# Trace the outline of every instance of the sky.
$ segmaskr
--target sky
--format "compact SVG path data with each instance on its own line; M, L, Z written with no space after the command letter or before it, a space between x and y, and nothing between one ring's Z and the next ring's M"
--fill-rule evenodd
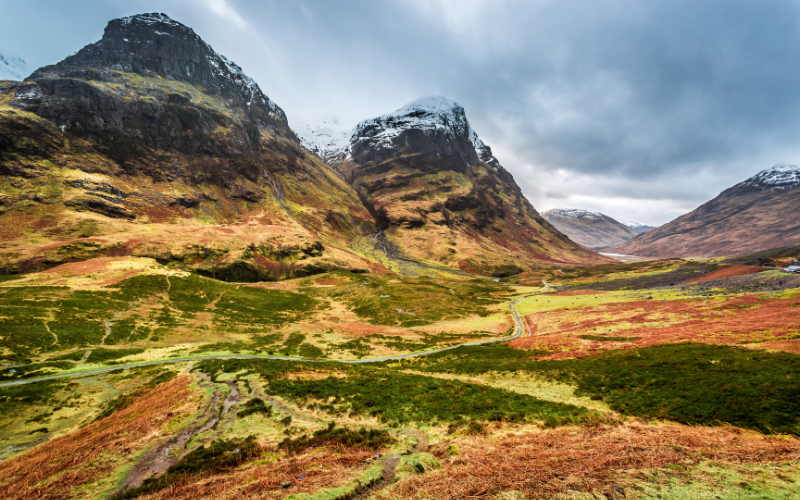
M727 188L774 164L800 162L800 0L255 0L25 0L0 0L0 53L22 56L31 69L56 62L100 38L109 19L140 13L162 12L194 29L213 48L239 64L286 113L291 127L325 121L347 130L364 119L387 113L418 97L443 94L464 106L470 123L539 211L554 208L583 208L659 226L701 205Z

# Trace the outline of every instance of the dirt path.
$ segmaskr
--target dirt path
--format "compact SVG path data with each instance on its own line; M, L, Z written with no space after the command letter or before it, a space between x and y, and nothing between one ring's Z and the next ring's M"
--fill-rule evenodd
M216 434L203 439L189 447L188 443L194 438L202 435L211 430L230 413L231 408L240 402L241 396L235 381L228 381L229 392L225 399L220 404L221 390L217 387L208 403L202 410L199 416L186 428L170 439L147 452L138 463L134 465L120 492L138 487L148 478L160 476L166 472L168 468L204 443L212 440ZM199 374L201 388L214 385L207 374Z
M47 318L43 319L43 325L49 334L50 333L54 338L52 346L59 345L59 339L56 333L53 332L49 327L49 323L55 320L54 315L54 309L49 309Z
M190 451L184 448L193 437L210 429L216 424L220 417L217 409L220 403L221 391L217 388L212 397L192 423L178 434L159 445L152 447L133 467L119 493L138 487L148 478L156 477L164 473L167 469ZM204 379L199 385L204 386L210 385L210 381Z
M372 485L364 489L351 498L350 500L366 500L375 494L383 490L389 486L394 482L394 478L398 464L403 456L419 453L426 451L428 447L428 440L426 435L422 432L413 428L400 434L412 435L416 440L416 444L409 450L401 455L395 455L387 456L382 459L381 464L385 470L383 477Z

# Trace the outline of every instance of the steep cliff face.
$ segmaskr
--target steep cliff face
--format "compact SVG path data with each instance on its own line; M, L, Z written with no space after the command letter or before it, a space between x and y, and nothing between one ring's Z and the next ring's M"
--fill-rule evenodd
M691 212L655 229L642 234L609 250L620 253L653 257L723 256L750 253L800 243L800 165L778 165L762 171L750 178L724 191L720 195Z
M344 159L337 166L347 177L373 214L397 251L413 257L463 269L498 274L541 266L580 263L602 262L603 258L571 241L541 217L525 198L509 172L504 169L470 126L463 107L444 97L427 97L412 102L392 113L361 122L352 132L349 144L339 152L327 153L329 157Z
M149 255L221 276L233 268L237 278L268 278L329 267L364 268L367 262L342 249L354 239L376 231L374 221L352 188L322 160L303 151L284 114L236 64L216 52L191 29L161 14L147 14L110 21L102 39L55 65L38 69L22 83L5 83L0 90L0 172L5 176L0 185L0 230L7 246L19 251L5 252L0 263L11 271L109 252ZM90 233L94 240L91 252L49 251L63 246L58 242ZM45 249L30 248L31 242L23 228L34 220ZM202 238L191 239L187 232L225 224L229 227ZM247 229L231 229L231 224L246 225ZM169 236L177 225L179 236ZM75 228L93 227L87 232Z

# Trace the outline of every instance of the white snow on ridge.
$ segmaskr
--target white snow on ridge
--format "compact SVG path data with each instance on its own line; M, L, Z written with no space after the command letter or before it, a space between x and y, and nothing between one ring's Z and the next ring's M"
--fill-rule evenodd
M18 57L10 55L5 55L0 52L0 80L6 80L21 81L31 73L25 61Z
M654 226L636 221L625 219L614 219L618 222L630 228L635 230L641 228L650 228L654 227Z
M130 24L134 21L140 22L147 25L162 24L178 27L183 26L182 24L174 20L162 13L150 13L146 14L142 14L125 17L119 19L122 25L126 26Z
M400 135L407 130L414 129L425 131L446 131L451 130L458 135L465 136L471 136L471 130L465 116L464 109L454 101L441 96L430 96L421 98L408 103L395 111L378 117L362 121L354 129L353 138L368 136L374 147L379 148L392 146L394 138Z
M789 189L800 186L800 165L780 164L767 169L763 170L752 177L738 184L733 187L759 187L763 190L767 189L774 190L780 190Z
M555 208L541 213L547 219L552 217L566 219L601 219L605 217L603 213L593 212L583 209L569 209Z
M350 158L350 146L353 130L342 128L336 120L324 120L321 124L314 126L307 124L302 124L293 129L295 133L300 139L301 145L310 151L316 154L325 161L331 163L340 163Z

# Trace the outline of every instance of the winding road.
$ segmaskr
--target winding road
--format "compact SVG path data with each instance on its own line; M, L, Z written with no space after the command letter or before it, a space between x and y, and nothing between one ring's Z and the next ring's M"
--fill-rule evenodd
M363 359L345 360L316 359L282 356L258 355L215 355L187 357L136 363L124 364L76 372L23 379L0 383L0 388L16 386L45 381L90 376L122 370L194 361L234 359L263 359L289 361L318 362L334 362L348 364L364 364L414 358L452 350L467 346L483 345L510 341L519 338L524 332L524 323L515 307L529 295L525 295L509 302L509 309L516 324L516 329L512 336L496 339L468 342L456 345L420 352Z

